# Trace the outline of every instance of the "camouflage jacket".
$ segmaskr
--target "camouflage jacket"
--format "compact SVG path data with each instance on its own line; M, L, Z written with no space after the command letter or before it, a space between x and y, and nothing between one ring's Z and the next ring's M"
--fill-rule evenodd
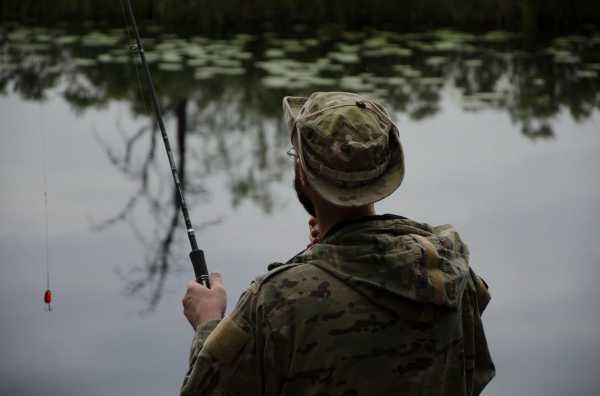
M255 280L242 296L233 311L221 321L211 321L199 326L193 340L189 369L181 390L181 395L300 395L304 396L417 395L478 395L494 375L494 367L489 354L480 316L489 300L487 287L468 266L468 249L450 225L434 227L396 216L386 215L366 218L333 229L321 242Z

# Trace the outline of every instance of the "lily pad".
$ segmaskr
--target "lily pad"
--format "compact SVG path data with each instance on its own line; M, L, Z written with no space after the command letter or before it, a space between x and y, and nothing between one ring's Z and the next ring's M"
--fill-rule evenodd
M312 38L308 38L308 39L303 40L303 44L308 47L315 47L319 45L319 41L316 39Z
M479 59L469 59L464 61L465 66L466 66L470 68L477 68L482 66L483 65L483 61Z
M24 43L20 45L19 44L19 48L23 51L30 52L43 52L49 49L51 44L47 43Z
M545 80L542 78L536 78L533 80L533 84L536 86L544 86L545 84Z
M161 55L160 54L153 51L146 51L144 52L147 63L153 63L158 61L161 59ZM140 57L136 56L135 59L138 60L139 58Z
M360 50L360 46L358 45L352 45L343 43L339 43L336 47L340 52L349 53L358 53Z
M302 52L306 50L306 48L300 41L296 40L288 40L283 43L283 49L287 52L293 53L297 53Z
M158 66L159 69L163 71L179 71L183 69L183 67L181 64L175 63L159 63Z
M399 64L401 65L396 65L392 68L404 76L404 77L409 78L417 78L421 76L421 71L418 70L413 68L409 65Z
M306 80L313 86L326 87L331 87L336 85L337 81L336 80L332 78L318 77L311 77Z
M110 54L106 53L104 54L100 54L97 58L99 62L104 63L112 63L114 59L112 55Z
M338 62L346 64L356 63L360 61L359 56L353 53L333 52L328 53L328 57Z
M233 59L221 58L219 59L213 59L213 64L217 66L228 68L238 68L242 67L242 65L240 61L236 59Z
M579 62L579 57L578 57L567 51L559 51L561 52L555 54L554 58L554 62L556 63L563 64L574 64Z
M378 35L380 36L371 37L364 41L363 46L369 48L377 48L384 47L388 45L388 42L386 36L382 35Z
M9 33L8 36L9 41L24 41L28 40L29 32L28 30L24 29L18 29Z
M289 82L290 82L288 78L284 77L276 76L270 76L262 79L261 81L264 86L268 88L284 88L288 86Z
M214 78L214 77L216 73L216 68L211 67L207 67L205 68L197 69L194 74L194 78L198 80L208 80Z
M408 48L404 48L388 46L389 47L385 47L378 49L364 51L364 55L368 57L379 57L392 56L407 57L412 54L412 50Z
M283 58L285 55L285 51L283 51L282 49L274 48L273 48L266 51L265 52L265 56L269 58Z
M454 41L438 41L433 44L433 50L438 51L445 51L447 52L452 51L456 51L460 50L463 45L462 43Z
M470 41L474 41L477 37L476 35L468 33L444 29L439 29L431 32L433 36L444 41L465 42Z
M390 77L386 79L386 83L393 86L402 86L406 85L406 81L404 78L400 77Z
M245 51L242 51L235 53L234 56L236 59L243 60L248 60L253 58L253 54L250 52Z
M428 65L436 67L441 65L447 63L448 59L446 57L438 56L434 56L427 58L425 62Z
M180 54L174 51L169 51L161 54L161 61L165 63L178 63L182 61L182 58Z
M598 77L598 73L594 70L579 70L575 72L575 74L578 78L587 79L595 79Z
M72 61L75 66L86 67L90 67L95 65L96 64L96 60L87 58L74 58Z
M216 69L215 74L231 76L240 76L245 74L246 70L242 67L228 67L224 68Z
M438 77L423 77L418 79L418 82L423 85L430 86L434 86L443 85L445 81L444 78Z
M502 31L496 30L498 31L491 31L485 34L480 38L483 40L489 42L495 43L504 42L514 38L514 34L506 31Z
M188 59L186 63L190 66L193 67L197 67L204 66L208 63L206 59L200 58L190 58L192 59Z
M62 36L57 38L56 41L57 44L62 45L67 45L72 44L78 41L80 37L71 35L65 35L67 36Z
M254 40L255 38L255 36L250 34L242 33L238 33L234 38L234 42L244 44Z
M375 85L365 82L361 77L353 76L345 76L340 79L339 84L343 89L347 89L353 91L362 91L360 92L370 91L375 89Z
M48 34L42 33L40 33L35 36L36 41L43 42L47 42L51 41L53 37Z
M83 37L81 42L83 46L97 47L108 46L112 46L116 45L120 38L119 36L105 34L97 31L93 31Z

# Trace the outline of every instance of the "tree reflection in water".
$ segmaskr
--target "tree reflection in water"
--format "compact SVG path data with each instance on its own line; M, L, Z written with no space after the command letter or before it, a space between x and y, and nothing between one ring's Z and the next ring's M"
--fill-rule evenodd
M588 119L600 107L600 36L592 31L588 37L578 36L559 37L546 43L524 44L524 39L501 31L480 35L448 31L405 33L372 31L346 32L324 29L314 36L279 37L271 32L256 36L242 35L216 40L195 36L184 38L161 32L145 42L166 120L176 124L174 148L186 197L190 204L205 202L211 194L205 180L217 174L223 177L230 193L232 208L250 200L268 214L278 207L272 187L282 181L289 167L285 154L289 139L280 122L281 96L306 94L314 90L351 90L376 96L385 101L396 111L416 121L432 117L439 113L443 96L456 99L466 113L492 109L505 112L527 139L554 138L553 121L562 112L567 112L578 122ZM120 31L98 32L75 35L59 30L0 25L1 50L0 93L15 92L27 100L44 101L48 91L58 92L77 114L91 108L101 108L113 101L127 101L133 118L141 118L145 124L132 132L115 123L122 140L116 147L98 135L98 142L109 160L137 189L116 214L93 227L102 231L118 222L128 222L149 254L143 266L124 274L127 292L148 294L150 310L157 306L164 289L165 280L179 258L175 247L180 223L179 212L169 174L165 172L163 147L143 93L144 89ZM146 207L153 217L153 232L142 232L135 224L133 213L138 206ZM216 218L195 226L200 230L221 220Z

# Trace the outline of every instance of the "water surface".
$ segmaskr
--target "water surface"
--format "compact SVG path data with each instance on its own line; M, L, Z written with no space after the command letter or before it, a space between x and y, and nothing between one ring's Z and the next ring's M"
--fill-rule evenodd
M282 37L274 33L240 34L229 37L179 36L154 28L144 32L147 51L201 247L205 249L210 269L221 271L228 289L230 309L246 285L272 261L283 261L304 247L307 241L306 215L296 201L291 187L292 167L285 153L290 141L281 121L281 96L302 95L317 90L352 90L381 99L393 111L407 155L407 178L398 192L378 205L378 212L391 212L434 224L453 223L470 246L473 267L490 283L493 300L483 318L499 375L485 391L485 395L592 395L599 384L595 372L599 352L597 299L600 181L598 177L600 140L600 35L568 36L540 43L506 32L472 34L443 30L405 34L377 31L342 32L331 29ZM86 32L7 25L1 27L0 78L0 275L1 393L20 395L175 394L185 370L191 330L181 312L180 298L192 274L183 223L177 214L166 156L142 92L127 39L121 30L90 29ZM55 300L53 313L44 312L41 298L45 285L45 253L44 171L47 175L49 264Z

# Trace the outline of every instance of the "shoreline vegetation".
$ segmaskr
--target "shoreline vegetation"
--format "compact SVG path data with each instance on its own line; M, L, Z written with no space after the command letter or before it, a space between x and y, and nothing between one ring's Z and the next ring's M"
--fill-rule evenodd
M223 0L132 0L136 15L142 24L156 24L171 30L209 34L223 34L241 32L273 31L280 32L309 31L316 25L329 24L352 30L368 27L399 32L429 29L442 26L474 32L498 29L534 35L552 35L570 32L583 32L600 24L600 2L591 0L545 0L408 0L400 2L384 0L334 0L330 1L314 0L265 0L261 1ZM120 0L57 0L50 2L31 0L4 0L0 6L0 22L12 21L21 23L51 26L78 22L98 24L109 26L123 26L123 15Z

